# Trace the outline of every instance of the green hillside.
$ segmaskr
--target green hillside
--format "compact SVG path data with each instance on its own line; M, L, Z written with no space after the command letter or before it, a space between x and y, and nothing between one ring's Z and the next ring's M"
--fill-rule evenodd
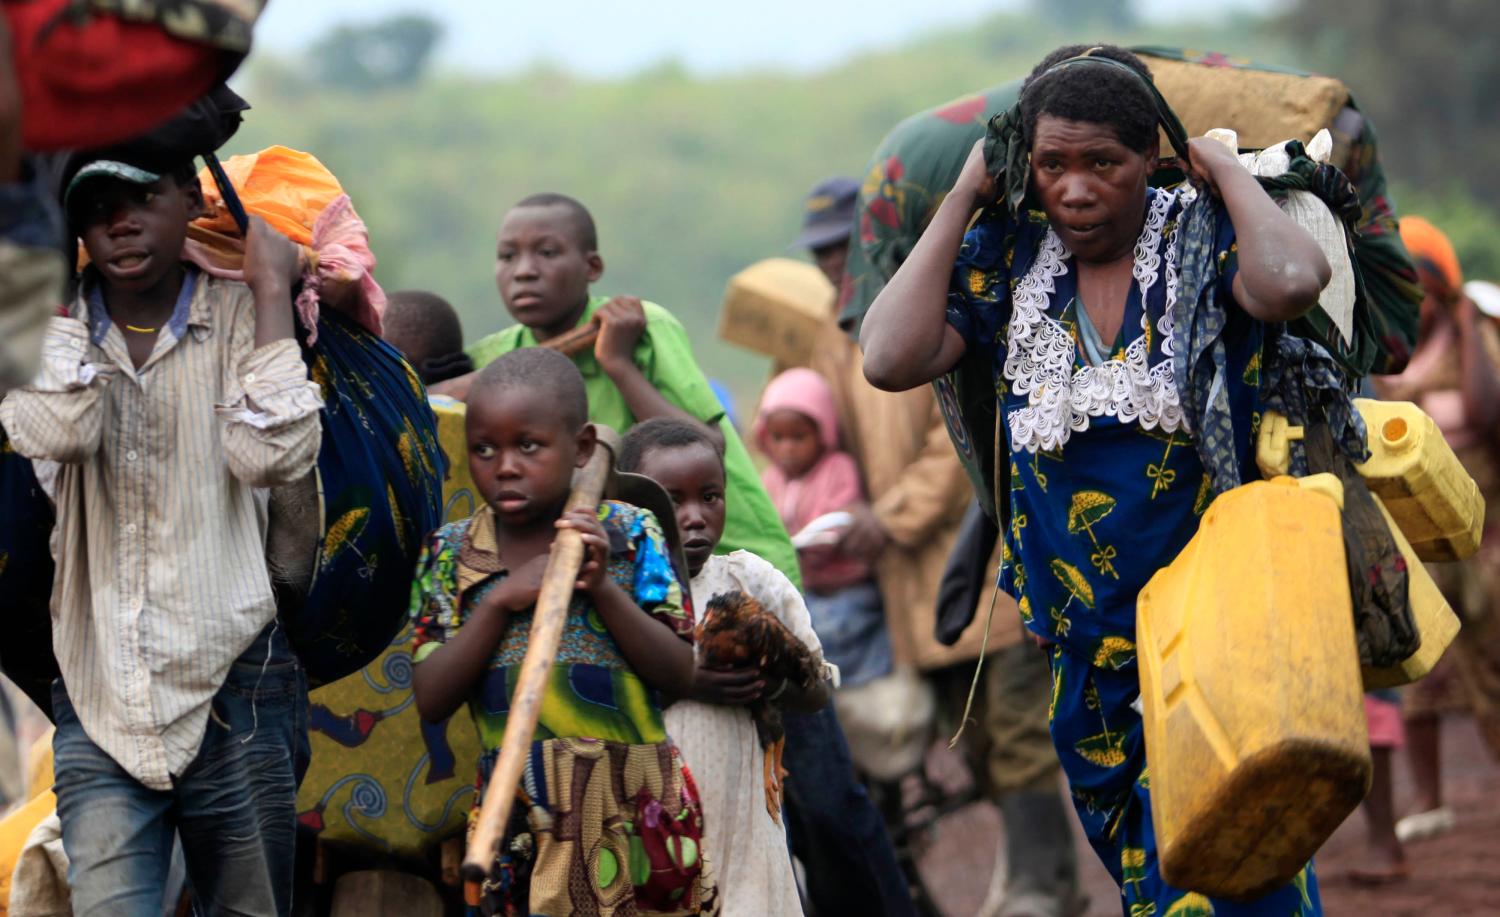
M252 151L275 142L312 151L338 174L370 228L380 265L376 274L387 288L424 287L446 296L460 309L470 339L509 324L491 279L494 231L507 204L538 190L562 191L582 199L596 214L607 270L600 291L641 294L673 309L685 322L709 371L747 395L764 376L764 360L713 339L716 313L727 277L755 259L782 253L798 227L800 198L815 181L835 173L858 175L887 129L914 112L1023 74L1046 52L1067 41L1111 39L1209 48L1289 63L1282 46L1249 20L1213 29L1145 29L1129 34L1066 33L1026 18L1002 15L961 31L917 37L902 49L862 56L813 76L755 73L702 80L668 63L622 80L581 80L546 67L512 78L433 77L412 88L364 94L313 85L295 61L256 57L241 89L255 107L228 152Z

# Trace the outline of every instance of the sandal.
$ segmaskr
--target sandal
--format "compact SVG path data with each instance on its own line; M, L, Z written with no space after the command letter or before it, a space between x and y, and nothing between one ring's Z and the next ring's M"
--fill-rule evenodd
M1395 826L1395 834L1400 842L1405 843L1430 839L1446 833L1454 828L1456 820L1453 811L1445 805L1437 808L1406 816L1398 820Z

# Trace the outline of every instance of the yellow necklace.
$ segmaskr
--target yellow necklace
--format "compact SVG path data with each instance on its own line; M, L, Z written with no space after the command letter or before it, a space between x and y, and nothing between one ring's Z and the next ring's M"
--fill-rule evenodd
M155 333L159 328L144 328L135 326L127 323L124 328L128 331L143 334L148 334Z

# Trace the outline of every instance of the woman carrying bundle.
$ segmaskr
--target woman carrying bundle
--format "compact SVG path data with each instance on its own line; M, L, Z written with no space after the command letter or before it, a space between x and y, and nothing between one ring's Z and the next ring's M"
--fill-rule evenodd
M1269 326L1296 318L1314 306L1330 270L1314 239L1281 212L1226 146L1200 137L1187 145L1191 182L1167 190L1148 186L1159 159L1158 127L1170 119L1141 60L1120 48L1076 46L1055 50L1027 78L1018 107L992 126L989 150L977 143L960 177L910 256L873 305L862 329L866 376L881 389L902 390L943 377L964 361L982 360L991 373L1009 453L996 458L1009 483L995 490L1007 523L1002 587L1017 598L1025 625L1047 646L1053 673L1052 733L1085 833L1122 890L1126 914L1317 914L1321 910L1310 864L1292 883L1251 904L1225 903L1168 886L1159 873L1150 807L1135 655L1135 598L1150 577L1185 546L1214 493L1243 480L1224 481L1223 466L1254 476L1252 425L1258 417L1262 343ZM1213 387L1179 393L1172 359L1183 343L1172 318L1180 290L1223 316L1221 361ZM1190 406L1207 400L1226 422L1205 428ZM986 163L1006 163L1001 189ZM1189 258L1194 266L1192 292L1185 276ZM986 208L966 235L972 212Z

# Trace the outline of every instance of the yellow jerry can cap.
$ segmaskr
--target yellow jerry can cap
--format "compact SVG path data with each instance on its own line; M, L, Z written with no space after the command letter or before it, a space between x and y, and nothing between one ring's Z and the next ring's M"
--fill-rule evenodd
M1257 440L1256 462L1263 476L1268 479L1288 474L1290 467L1290 443L1304 439L1304 427L1291 425L1285 416L1275 411L1267 411L1262 418Z

